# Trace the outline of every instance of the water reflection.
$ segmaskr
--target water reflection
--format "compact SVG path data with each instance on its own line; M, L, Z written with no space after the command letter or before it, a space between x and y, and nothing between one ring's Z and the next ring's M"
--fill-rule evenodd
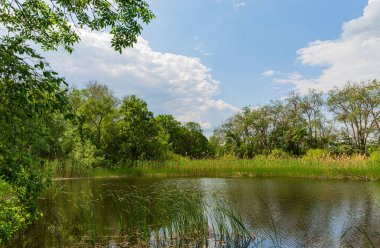
M214 183L215 179L204 179L203 184L208 190L220 192L239 207L245 219L266 239L265 246L300 247L372 247L372 243L376 247L380 245L380 203L379 198L380 183L341 181L301 180L291 179L222 179Z
M380 246L380 184L375 182L336 181L285 179L145 179L118 178L120 179L102 179L57 181L54 186L40 202L45 215L43 219L33 225L17 237L8 247L57 247L77 245L89 246L99 244L99 237L104 238L103 243L113 246L127 247L133 244L140 246L164 246L173 241L161 238L166 235L173 235L175 229L177 237L186 237L189 246L204 245L213 246L211 220L216 227L218 221L228 222L232 220L220 215L242 216L234 223L229 223L225 229L242 224L255 236L251 246L266 247L373 247ZM159 236L164 243L158 244L154 238ZM234 205L224 205L227 201L217 201L223 198ZM150 241L144 243L147 237L140 237L148 233ZM218 206L228 206L222 212ZM235 231L235 237L240 235L241 230ZM237 246L245 245L238 241ZM203 235L204 239L196 239Z

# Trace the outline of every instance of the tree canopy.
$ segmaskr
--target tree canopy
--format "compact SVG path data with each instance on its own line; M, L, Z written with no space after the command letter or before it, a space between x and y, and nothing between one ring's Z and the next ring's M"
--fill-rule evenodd
M141 32L143 23L148 24L154 17L154 16L145 0L133 0L129 1L117 0L107 1L109 0L82 0L78 1L68 0L0 0L0 22L8 34L2 37L2 43L16 40L19 42L31 41L39 45L45 50L56 50L59 46L63 46L67 51L72 52L74 44L80 41L80 29L88 29L92 31L109 31L112 37L111 43L115 50L121 52L122 48L131 46L137 41L137 37Z
M10 238L11 234L29 221L39 216L36 206L36 200L40 193L48 186L50 181L45 161L46 156L41 153L53 154L63 147L54 134L54 124L51 119L57 120L70 112L71 107L67 101L65 80L50 68L48 63L35 49L40 48L46 51L53 51L61 47L72 53L74 44L80 42L80 33L83 28L92 31L105 31L111 34L111 45L116 51L121 52L123 48L131 46L136 42L144 24L148 24L154 17L147 3L142 0L133 0L129 1L117 0L109 1L105 0L87 1L59 0L55 1L43 0L0 0L0 123L1 127L0 138L0 184L7 184L1 189L11 187L11 192L17 196L14 201L5 203L0 198L0 207L7 206L14 204L24 209L20 212L6 212L13 215L6 219L0 218L0 242ZM100 143L103 118L91 106L88 106L86 120L93 121L96 131L95 139ZM21 214L23 222L7 221Z
M310 149L321 149L328 150L330 154L343 155L350 155L354 153L367 153L369 146L379 146L380 134L379 124L380 118L380 84L376 79L370 82L348 83L340 88L335 88L325 95L315 90L311 90L306 94L302 95L291 91L285 99L278 101L273 101L269 104L253 108L246 107L231 117L216 130L211 138L211 143L218 156L226 154L232 154L241 158L250 158L262 154L267 155L280 150L292 156L299 156L304 154Z

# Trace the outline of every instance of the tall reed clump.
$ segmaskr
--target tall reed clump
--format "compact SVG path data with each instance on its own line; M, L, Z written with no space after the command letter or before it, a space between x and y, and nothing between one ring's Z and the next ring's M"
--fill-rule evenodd
M103 193L88 191L83 191L68 198L67 197L62 189L62 202L54 207L58 209L50 213L54 215L43 219L43 227L47 226L49 231L54 231L47 242L53 246L101 247L106 246L133 247L251 247L255 238L251 229L243 220L240 214L229 202L214 195L208 196L200 189L191 184L187 185L175 180L167 182L155 183L148 187L125 186L122 190L110 190ZM72 206L69 210L67 206ZM67 203L69 198L71 202Z
M117 210L122 212L127 213L123 220L119 219L120 233L125 235L129 244L138 244L143 246L160 247L195 247L210 246L213 242L213 246L217 247L228 244L231 247L247 247L253 239L252 232L248 226L244 224L240 215L226 200L220 199L215 196L207 197L200 191L191 187L187 187L183 185L169 184L164 187L156 188L151 188L152 192L149 196L144 195L135 188L128 192L113 191L108 194L114 202Z

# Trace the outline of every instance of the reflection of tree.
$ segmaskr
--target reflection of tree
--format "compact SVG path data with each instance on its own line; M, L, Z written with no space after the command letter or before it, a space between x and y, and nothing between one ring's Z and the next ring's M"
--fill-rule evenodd
M355 182L286 179L240 179L238 180L226 180L222 191L227 195L229 199L238 205L245 218L249 219L249 224L267 235L268 240L275 235L271 221L273 220L276 230L280 235L283 245L298 246L304 247L312 245L336 246L340 243L344 245L351 243L356 247L371 247L367 235L373 240L379 237L380 217L377 212L380 206L373 198L374 193L369 187L367 183ZM349 227L351 227L342 240L339 239ZM372 241L380 243L380 239Z
M124 247L130 246L147 247L153 244L154 247L201 247L212 242L217 248L222 244L235 247L248 247L254 238L237 211L229 202L221 198L215 198L212 194L207 196L196 180L175 180L129 179L113 179L103 180L87 179L63 182L59 182L47 193L46 198L41 202L45 215L43 219L27 230L16 240L11 245L17 247L25 245L29 246L46 247L56 246L63 247L77 245L83 247L103 245L113 242ZM37 241L34 237L40 237Z

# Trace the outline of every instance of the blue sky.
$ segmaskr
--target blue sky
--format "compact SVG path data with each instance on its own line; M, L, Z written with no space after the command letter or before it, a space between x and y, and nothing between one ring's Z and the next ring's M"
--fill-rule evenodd
M263 77L261 73L270 69L286 72L301 71L307 76L314 76L320 72L320 68L310 68L300 65L296 60L296 51L312 41L339 38L343 22L361 16L368 1L362 0L250 0L243 1L223 0L158 0L150 2L157 19L144 30L143 37L149 40L151 47L156 50L201 58L203 63L212 69L212 74L215 79L220 81L220 98L240 108L247 105L253 105L267 103L269 99L282 97L292 86L287 84L280 87L270 79ZM241 7L234 6L242 2ZM196 50L197 46L203 50Z
M82 41L71 56L60 52L46 55L53 67L63 74L70 83L83 87L90 80L95 80L108 85L119 96L135 94L148 102L149 106L156 114L163 113L172 114L182 121L198 121L208 133L241 108L248 105L253 106L266 104L271 100L282 98L291 90L306 92L308 88L315 88L326 92L334 86L339 86L349 80L356 81L380 78L380 4L380 0L281 0L148 0L151 7L157 18L146 27L134 48L125 50L122 55L113 52L109 45L109 37L103 33L82 32Z

